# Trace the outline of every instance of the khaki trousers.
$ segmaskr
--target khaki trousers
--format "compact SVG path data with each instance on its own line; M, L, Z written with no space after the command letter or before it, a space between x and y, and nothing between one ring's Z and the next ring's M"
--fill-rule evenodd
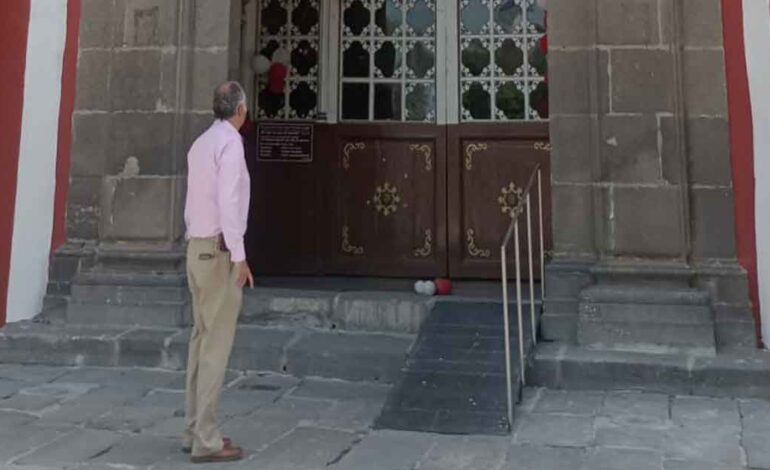
M192 456L210 455L222 449L223 441L217 425L217 417L221 389L233 343L237 319L242 305L242 291L237 285L237 271L231 262L229 253L220 251L217 237L209 239L190 239L187 250L187 271L189 288L192 295L192 305L194 324L189 346L186 386L186 412L184 444L192 447Z

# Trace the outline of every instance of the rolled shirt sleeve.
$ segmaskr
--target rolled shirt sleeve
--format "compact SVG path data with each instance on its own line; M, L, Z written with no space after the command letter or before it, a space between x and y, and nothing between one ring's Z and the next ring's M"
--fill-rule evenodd
M241 141L233 140L224 147L220 159L217 177L218 199L220 222L225 243L230 252L232 262L240 262L245 260L244 236L247 226L249 199L249 177L244 158L244 150Z

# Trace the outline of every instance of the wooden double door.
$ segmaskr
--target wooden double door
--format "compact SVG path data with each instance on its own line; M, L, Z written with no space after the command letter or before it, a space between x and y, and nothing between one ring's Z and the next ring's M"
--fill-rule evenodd
M550 182L547 122L519 122L448 125L420 124L355 124L315 125L314 157L310 163L258 162L253 156L254 140L247 138L247 157L252 175L252 201L247 244L250 262L259 273L285 275L351 275L405 277L449 276L455 278L500 278L499 246L511 219L509 210L538 163L542 168L544 221L546 248L550 239ZM533 215L538 212L537 197L533 197ZM521 231L522 246L526 247L526 230Z

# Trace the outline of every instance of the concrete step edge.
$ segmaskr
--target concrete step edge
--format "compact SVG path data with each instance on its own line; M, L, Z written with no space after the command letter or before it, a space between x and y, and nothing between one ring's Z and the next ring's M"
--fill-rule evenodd
M620 390L638 390L686 395L699 395L719 397L756 398L770 399L770 354L759 350L720 354L713 357L699 357L684 355L665 355L610 351L596 351L562 343L541 343L535 350L528 372L528 384L563 389Z

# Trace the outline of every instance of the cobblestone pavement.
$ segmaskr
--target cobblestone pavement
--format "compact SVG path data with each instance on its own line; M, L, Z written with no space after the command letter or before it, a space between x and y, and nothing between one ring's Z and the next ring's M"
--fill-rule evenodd
M633 392L593 392L528 389L523 404L518 408L515 431L511 437L447 436L370 429L389 388L384 385L270 375L232 375L222 398L223 431L244 447L249 459L238 463L222 464L221 468L285 470L315 469L354 470L581 470L705 470L770 469L770 402L673 396ZM54 368L0 365L0 470L87 469L156 469L213 468L188 464L177 437L182 425L183 374L141 369Z

